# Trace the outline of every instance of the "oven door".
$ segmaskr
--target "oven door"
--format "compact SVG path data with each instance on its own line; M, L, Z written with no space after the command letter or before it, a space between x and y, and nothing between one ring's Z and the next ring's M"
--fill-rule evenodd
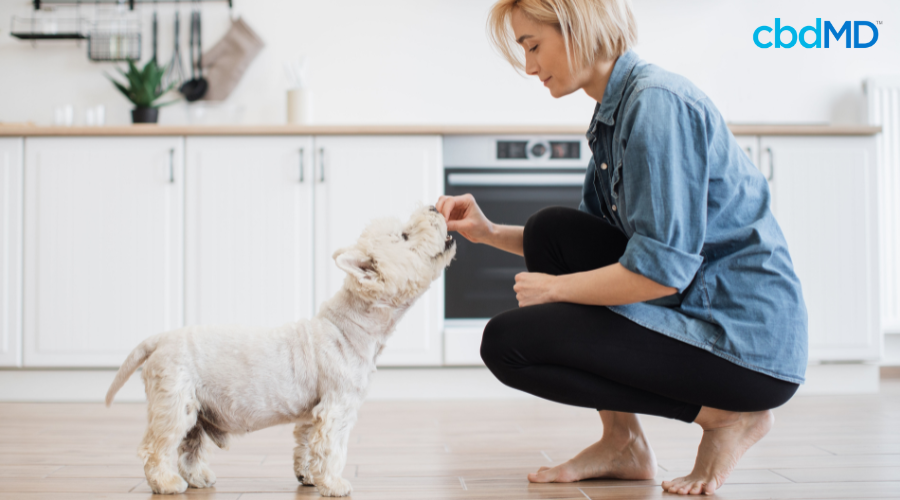
M447 195L472 194L485 215L491 222L508 225L524 225L532 214L548 206L563 206L577 209L581 200L585 169L463 169L447 168L445 172L445 190ZM518 306L513 288L515 274L526 271L524 258L483 244L474 244L458 236L456 258L446 270L445 281L445 314L447 319L486 319Z

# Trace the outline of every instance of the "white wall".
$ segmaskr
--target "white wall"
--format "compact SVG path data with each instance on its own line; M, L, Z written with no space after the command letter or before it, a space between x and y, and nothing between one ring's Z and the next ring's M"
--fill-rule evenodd
M161 123L284 123L285 81L282 61L304 54L310 56L317 123L331 124L587 124L594 104L583 92L554 101L536 79L519 77L488 45L483 26L492 0L235 0L235 9L268 43L228 102L218 106L175 105L162 110ZM895 0L830 0L785 2L776 0L633 0L639 27L638 54L646 60L686 76L707 92L730 122L802 122L865 123L863 79L873 75L900 73L900 40L897 35L900 22L900 3ZM105 104L108 124L128 123L130 106L103 76L112 66L86 60L86 45L73 42L44 42L33 45L8 36L11 15L29 13L30 0L0 0L0 121L50 124L56 104L69 103L76 105L76 124L84 119L84 107ZM775 16L798 30L820 18L836 23L848 20L882 21L877 44L869 49L758 49L751 40L753 29L762 24L773 26ZM228 14L225 3L204 4L204 46L208 48L227 30ZM171 50L172 5L161 6L161 61L167 61ZM149 55L150 7L144 7L145 56ZM183 3L183 42L187 42L188 0Z

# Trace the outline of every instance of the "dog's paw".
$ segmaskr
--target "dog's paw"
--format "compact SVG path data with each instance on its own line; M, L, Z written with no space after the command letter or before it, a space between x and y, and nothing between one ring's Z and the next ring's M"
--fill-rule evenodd
M188 484L181 476L172 474L173 475L160 475L152 478L148 478L148 483L152 491L156 494L178 494L183 493L188 489Z
M207 466L203 465L204 466L198 466L193 469L190 474L185 475L184 478L192 488L208 488L213 486L216 482L216 476L212 470Z
M349 481L341 477L332 477L325 480L319 481L318 488L319 492L322 496L335 497L341 497L349 495L352 491L352 487Z

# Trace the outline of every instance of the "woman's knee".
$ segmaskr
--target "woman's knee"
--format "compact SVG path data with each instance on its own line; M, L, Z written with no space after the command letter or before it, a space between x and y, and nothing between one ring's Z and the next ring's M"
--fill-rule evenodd
M480 351L481 357L488 368L496 375L504 371L509 367L511 359L510 354L514 349L513 344L515 337L515 328L513 319L509 313L515 312L515 310L495 316L489 321L485 327L483 334Z
M558 229L559 222L566 212L572 210L567 208L554 206L542 209L530 216L525 225L523 239L523 244L542 242L552 238L553 231Z
M572 209L561 207L547 207L531 215L525 225L523 235L523 248L527 269L531 272L541 272L553 274L559 274L553 255L553 244L557 239L560 222L565 216L565 212Z

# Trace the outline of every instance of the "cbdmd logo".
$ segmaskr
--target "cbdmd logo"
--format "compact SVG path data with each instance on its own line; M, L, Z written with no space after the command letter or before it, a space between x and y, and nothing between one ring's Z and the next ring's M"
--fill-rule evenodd
M867 48L873 46L878 39L878 30L875 23L867 21L845 21L837 30L830 21L824 21L824 30L821 18L816 18L815 27L811 26L804 27L798 32L792 27L788 25L781 26L781 18L775 18L774 28L764 25L757 28L753 34L753 40L756 46L764 49L772 47L777 48L791 48L798 42L805 48L822 48L824 39L824 48L829 48L831 36L838 43L843 36L846 48L851 48L851 30L852 32L852 48ZM763 42L760 38L762 32L772 33L774 31L773 41ZM863 36L871 40L860 42L860 28L864 28ZM815 35L814 41L810 43L807 36L810 32ZM783 36L789 36L789 41L785 42ZM875 21L880 25L882 21Z

